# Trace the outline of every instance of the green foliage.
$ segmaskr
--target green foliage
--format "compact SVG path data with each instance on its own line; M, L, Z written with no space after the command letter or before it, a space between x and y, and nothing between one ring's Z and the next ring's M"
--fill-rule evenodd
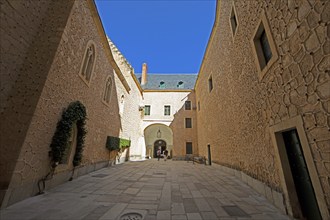
M130 146L131 141L129 140L116 137L109 136L107 137L106 148L110 151L123 151Z
M84 105L81 102L77 101L71 103L66 110L62 114L62 119L58 122L57 127L50 146L51 150L51 154L53 163L53 166L56 166L62 159L64 155L65 150L67 146L67 143L70 137L73 124L77 122L77 142L76 149L73 161L73 165L74 167L79 165L81 161L84 144L85 137L87 132L85 127L86 115L86 110Z

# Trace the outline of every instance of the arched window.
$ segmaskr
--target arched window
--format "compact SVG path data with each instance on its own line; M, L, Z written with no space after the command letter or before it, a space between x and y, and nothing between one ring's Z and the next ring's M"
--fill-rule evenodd
M110 76L109 76L106 81L105 92L104 91L103 101L104 101L109 104L110 102L111 94L112 84L112 80Z
M89 43L88 41L87 47L85 52L83 61L80 74L86 83L89 83L91 79L92 74L96 58L95 47L94 43L90 41Z

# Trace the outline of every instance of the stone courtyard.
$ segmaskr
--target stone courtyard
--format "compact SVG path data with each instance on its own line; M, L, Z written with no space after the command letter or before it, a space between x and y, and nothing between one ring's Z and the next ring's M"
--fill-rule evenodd
M99 170L77 178L52 189L39 196L32 197L1 210L0 220L27 220L62 219L74 220L78 219L87 220L126 219L163 220L224 219L277 219L290 219L276 208L264 197L259 194L234 175L222 171L221 166L213 163L212 166L183 161L162 160L152 159L138 162L129 162L105 168Z

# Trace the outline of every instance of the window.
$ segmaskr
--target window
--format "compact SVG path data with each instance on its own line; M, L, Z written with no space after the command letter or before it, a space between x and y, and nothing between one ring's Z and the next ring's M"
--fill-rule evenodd
M235 35L237 27L237 21L234 9L234 6L232 9L230 20L231 25L232 29L233 36Z
M192 119L190 118L185 118L185 127L188 128L192 128Z
M213 88L213 84L212 77L211 75L210 78L208 80L209 92L211 92Z
M200 101L198 101L198 111L200 111Z
M178 88L184 88L184 82L183 81L179 81L177 85Z
M258 25L257 26L251 42L253 48L253 52L255 57L255 61L258 69L259 75L259 80L261 80L267 72L273 63L277 60L278 56L275 44L273 39L272 36L271 30L268 24L265 13L262 13L261 18Z
M165 105L164 108L164 115L170 115L170 106L169 105Z
M119 107L119 112L120 116L122 116L124 111L125 97L124 95L121 95Z
M191 101L185 101L185 110L191 110Z
M268 63L272 56L272 54L269 44L267 36L265 32L265 30L263 30L260 37L260 42L263 53L265 60L266 64Z
M166 86L164 81L161 81L159 85L159 88L164 89Z
M186 154L193 154L192 147L192 142L186 142Z
M109 76L106 81L105 92L104 91L103 101L107 103L108 105L110 102L111 94L112 84L112 80L110 76Z
M87 85L89 85L91 78L95 62L96 55L95 52L95 48L94 43L90 42L88 42L84 56L80 73L81 78L82 78Z
M144 115L150 115L150 111L151 107L150 105L145 105L144 110Z

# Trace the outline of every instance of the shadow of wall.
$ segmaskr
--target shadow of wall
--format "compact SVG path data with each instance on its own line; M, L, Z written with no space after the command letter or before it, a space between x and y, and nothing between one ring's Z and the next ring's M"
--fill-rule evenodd
M69 1L58 3L53 1L48 3L32 1L15 1L10 3L6 2L2 8L7 24L3 27L9 31L1 37L1 48L8 48L8 44L16 42L18 46L10 51L1 49L2 69L1 82L3 104L1 108L1 172L1 188L2 208L35 194L38 192L37 182L49 172L50 159L48 155L50 144L56 128L56 124L60 120L62 112L72 102L78 100L86 107L87 114L85 146L83 150L82 163L75 172L75 176L87 173L108 165L109 153L105 146L107 136L118 136L121 127L116 89L112 88L111 100L109 104L102 103L107 77L114 77L111 65L103 44L104 33L100 33L92 13L90 1ZM87 44L91 39L96 45L96 62L89 85L85 83L79 75L84 54ZM45 184L47 188L55 186L68 180L71 176L72 164L56 167L54 178ZM21 21L24 25L19 25Z
M186 153L186 142L192 142L192 154L198 154L197 131L197 123L196 112L197 110L196 105L195 92L191 91L187 96L187 101L191 102L191 110L186 110L184 105L174 114L174 118L170 125L173 132L173 151L172 153L174 158L181 158L185 157ZM192 128L186 128L185 121L186 118L192 118Z

